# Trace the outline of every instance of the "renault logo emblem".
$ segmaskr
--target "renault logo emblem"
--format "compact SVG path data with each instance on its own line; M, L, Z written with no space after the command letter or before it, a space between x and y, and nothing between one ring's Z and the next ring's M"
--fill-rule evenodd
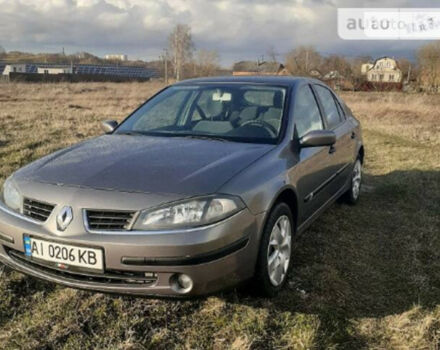
M64 206L59 213L56 218L57 226L58 230L63 231L66 229L71 222L73 218L73 212L71 207L69 206Z

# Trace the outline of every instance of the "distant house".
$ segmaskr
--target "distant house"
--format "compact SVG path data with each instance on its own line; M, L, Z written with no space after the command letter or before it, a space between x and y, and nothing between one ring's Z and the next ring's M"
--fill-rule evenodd
M337 90L353 90L354 87L352 82L344 76L338 71L336 70L332 70L325 74L321 79L334 89Z
M9 73L26 73L26 64L6 64L3 70L3 75L8 76L11 74Z
M337 70L333 70L324 75L323 79L325 80L340 79L345 79Z
M322 78L323 74L319 71L321 70L315 69L311 69L309 72L309 76L319 79Z
M106 60L111 60L126 61L128 60L128 56L124 54L109 54L105 55L105 57Z
M366 75L368 71L372 68L373 68L374 64L372 63L365 63L361 65L361 73L362 75Z
M234 64L234 69L232 74L235 76L262 75L291 75L290 71L282 64L277 62L262 62L262 63L251 61L242 61Z
M392 58L387 57L383 57L378 59L373 63L366 63L361 66L361 73L365 75L368 82L377 83L402 83L402 71L398 66L397 61Z
M37 73L40 74L73 74L73 67L68 65L41 65L37 66Z

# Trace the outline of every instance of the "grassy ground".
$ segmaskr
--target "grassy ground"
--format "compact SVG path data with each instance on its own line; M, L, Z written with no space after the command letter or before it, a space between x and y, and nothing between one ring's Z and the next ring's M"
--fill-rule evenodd
M287 288L278 298L271 300L256 298L243 291L234 291L195 301L174 301L112 296L75 290L45 283L9 270L4 271L0 280L0 349L102 348L109 349L206 349L337 349L440 349L440 97L389 93L347 93L342 95L363 124L366 147L365 185L360 203L355 208L337 203L295 242L294 266ZM0 183L14 170L52 151L84 139L100 134L99 121L103 119L120 119L160 87L158 84L94 84L0 85Z

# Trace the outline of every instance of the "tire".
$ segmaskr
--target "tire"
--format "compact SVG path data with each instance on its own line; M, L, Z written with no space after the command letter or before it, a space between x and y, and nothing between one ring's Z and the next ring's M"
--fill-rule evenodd
M345 193L343 199L344 197L345 202L349 204L354 205L358 202L360 196L360 192L362 183L362 163L360 159L361 158L357 158L353 167L352 173L351 174L350 185L350 189Z
M286 282L288 274L291 268L292 243L294 222L292 214L288 205L284 203L279 203L274 207L269 216L265 225L261 241L254 282L255 284L255 289L260 295L268 297L274 297L282 289ZM272 260L271 264L272 268L269 267L269 259ZM277 234L279 231L281 235Z

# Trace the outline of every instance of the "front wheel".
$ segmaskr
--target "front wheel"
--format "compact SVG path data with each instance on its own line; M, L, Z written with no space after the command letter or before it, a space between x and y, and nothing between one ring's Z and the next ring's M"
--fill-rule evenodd
M279 203L271 212L265 226L261 242L255 279L256 285L256 289L263 295L271 297L275 296L282 288L286 282L287 276L291 266L292 240L292 236L293 220L291 211L288 205L284 203Z
M344 199L345 199L347 203L352 204L356 204L359 198L362 181L362 165L361 161L358 157L354 165L351 177L350 189L345 193Z

